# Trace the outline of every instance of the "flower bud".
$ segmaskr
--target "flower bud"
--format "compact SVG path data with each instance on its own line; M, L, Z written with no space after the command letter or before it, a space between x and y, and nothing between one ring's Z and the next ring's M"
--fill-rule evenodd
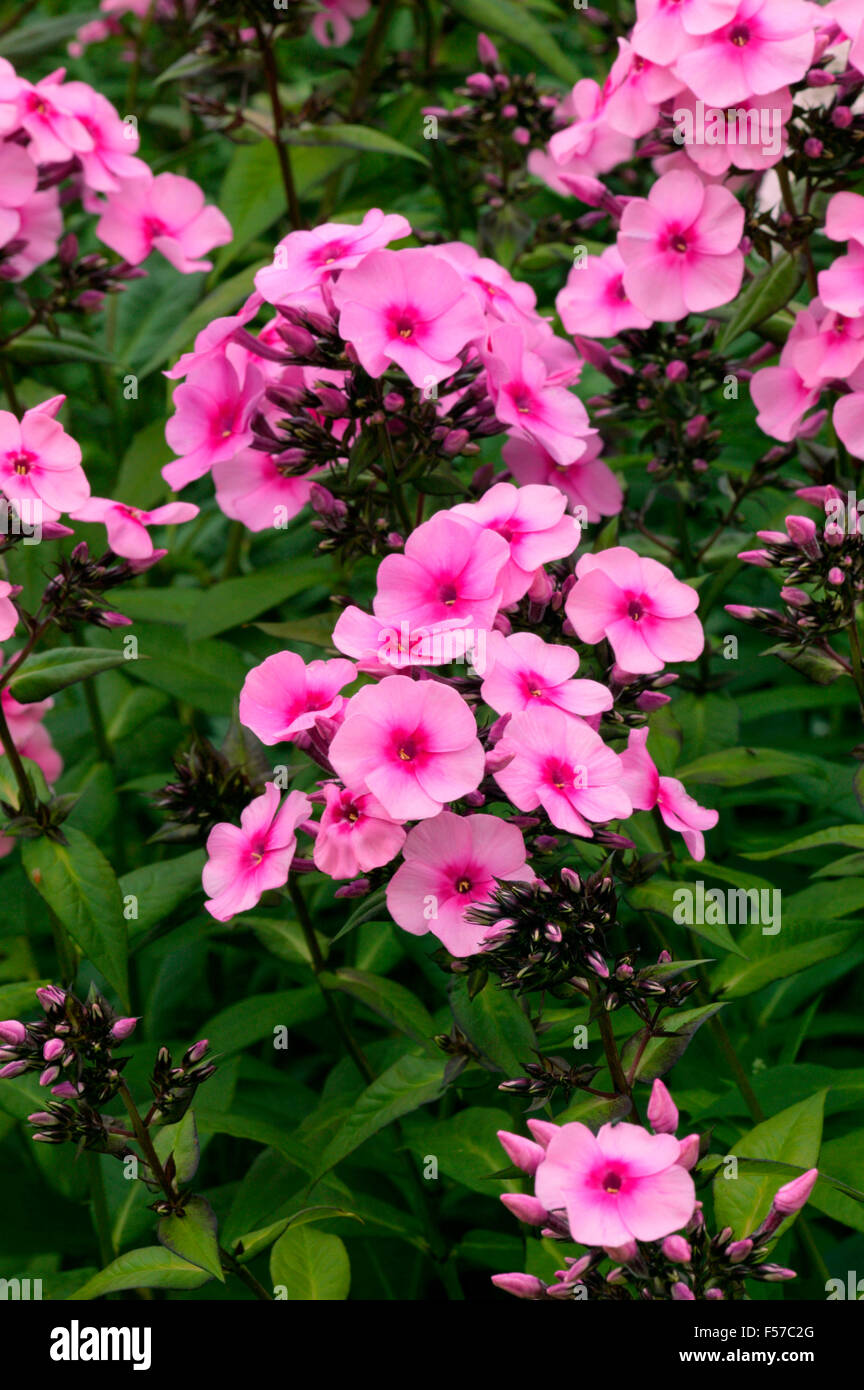
M16 1020L8 1020L4 1021L0 1021L0 1042L9 1044L18 1045L24 1042L26 1038L26 1029L24 1025Z
M60 1057L64 1050L64 1044L62 1040L58 1038L51 1038L44 1044L42 1052L44 1060L48 1062L54 1061Z
M538 1299L543 1297L545 1293L545 1286L541 1280L535 1276L522 1273L506 1273L492 1276L492 1282L499 1288L517 1297L525 1299Z
M545 1151L541 1145L516 1134L502 1130L497 1132L498 1139L512 1163L529 1175L533 1175L544 1157Z
M501 1202L518 1220L528 1225L538 1227L543 1226L547 1223L549 1215L542 1203L536 1198L528 1195L516 1193L506 1193L501 1195Z
M662 1243L662 1251L666 1258L675 1263L689 1263L692 1253L689 1243L682 1237L678 1235L669 1235Z
M672 1286L672 1297L673 1301L695 1301L695 1296L689 1286L682 1282L678 1282Z
M137 1026L138 1018L125 1017L115 1020L111 1030L111 1038L116 1042L122 1042L132 1034Z
M773 1208L784 1216L793 1214L802 1208L808 1200L818 1177L818 1169L813 1168L781 1187L774 1197Z
M647 1117L652 1129L655 1133L675 1133L679 1120L679 1113L665 1084L658 1078L654 1080L647 1108Z

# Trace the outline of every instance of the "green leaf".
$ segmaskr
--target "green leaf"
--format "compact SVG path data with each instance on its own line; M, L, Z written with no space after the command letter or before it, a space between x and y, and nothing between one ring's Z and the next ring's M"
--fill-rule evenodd
M165 859L132 871L119 880L121 894L124 899L133 895L137 900L137 917L133 918L131 930L138 935L160 922L182 904L202 892L201 875L206 857L204 849L196 849L172 859Z
M46 838L22 841L22 857L28 878L93 964L126 1002L128 995L127 964L127 934L119 885L111 865L99 848L77 829L67 825L65 832L69 844L62 845Z
M315 984L286 991L252 996L230 1006L209 1020L199 1031L202 1037L207 1037L213 1048L223 1054L243 1049L268 1037L273 1040L275 1028L297 1026L321 1016L325 1006L320 989Z
M160 1158L164 1162L173 1157L176 1182L181 1186L191 1181L197 1171L200 1159L200 1146L194 1112L190 1108L179 1122L160 1128L156 1134L155 1147Z
M114 348L116 360L121 363L123 372L137 375L188 312L192 310L201 294L200 272L181 275L167 262L156 256L148 257L146 278L129 282L117 302L116 334Z
M750 1159L768 1159L795 1165L804 1171L816 1166L819 1156L825 1095L823 1091L759 1124L732 1147L729 1154ZM774 1195L788 1178L778 1175L751 1176L746 1169L735 1177L725 1177L722 1166L714 1178L713 1188L717 1228L731 1226L736 1240L749 1236L766 1215Z
M370 1084L355 1102L350 1113L325 1150L316 1174L316 1180L340 1162L376 1133L404 1115L438 1098L445 1088L443 1059L406 1055L391 1066Z
M141 625L135 624L143 659L128 662L129 674L207 713L222 716L229 714L236 702L247 671L246 662L235 648L224 642L198 640L192 647L185 633L164 625ZM126 611L126 602L116 601L116 608ZM193 590L193 599L200 596Z
M94 1299L109 1293L138 1288L158 1288L192 1290L207 1282L209 1275L201 1269L160 1246L132 1250L121 1255L76 1291L67 1296L70 1301Z
M218 1223L210 1204L201 1196L193 1196L186 1202L181 1211L161 1218L157 1227L157 1238L164 1247L179 1257L200 1268L224 1283L225 1277L222 1268L217 1235Z
M20 1016L37 1015L40 1009L36 996L36 990L50 984L51 980L43 979L0 985L0 1019L14 1019Z
M44 326L37 325L13 340L3 351L12 360L25 366L43 366L55 363L86 362L113 365L113 360L111 356L96 346L92 338L78 331L64 327L62 338L55 336Z
M249 620L313 586L326 585L328 581L328 565L321 566L320 557L296 563L274 565L251 574L219 583L198 596L198 600L187 622L187 635L192 644L215 635Z
M626 889L626 900L630 906L638 911L656 911L677 922L674 914L679 910L674 895L684 889L692 893L690 886L671 880L653 879L649 882ZM685 923L687 929L724 951L741 957L745 954L736 943L731 934L728 925L724 923L695 923Z
M515 995L489 983L474 999L470 999L467 979L463 976L455 979L450 986L449 995L455 1022L466 1035L488 1065L503 1072L511 1079L522 1074L526 1062L534 1060L533 1053L537 1043L530 1021Z
M323 988L338 989L352 996L397 1029L422 1043L427 1043L435 1032L434 1022L426 1009L407 988L391 980L359 970L344 968L334 972L326 972L319 977Z
M497 33L512 41L520 49L525 49L543 63L548 70L569 84L575 83L585 74L561 49L549 33L546 25L528 12L524 6L508 0L449 0L450 8L481 30Z
M235 312L248 296L256 272L271 262L260 261L222 282L192 308L171 332L167 333L154 345L152 354L139 369L138 376L141 381L170 359L178 355L187 347L191 347L197 334L215 318L227 316ZM171 458L171 453L164 441L164 424L160 421L155 426L161 435L160 450ZM280 194L284 205L284 190ZM224 249L233 249L233 243Z
M266 1227L240 1236L232 1245L232 1253L239 1262L245 1264L279 1238L283 1232L290 1228L338 1218L355 1220L363 1224L362 1218L350 1211L330 1205L320 1205L307 1207Z
M270 1262L270 1275L276 1299L295 1301L343 1301L349 1296L351 1276L349 1257L342 1241L338 1236L325 1234L306 1225L290 1227L279 1239L273 1249Z
M0 758L0 798L20 810L20 793L17 781L7 755L3 754ZM44 775L39 765L27 758L21 758L21 762L38 799L47 800L50 795Z
M424 1165L428 1157L436 1158L440 1171L477 1193L497 1201L500 1191L513 1191L516 1184L493 1179L507 1161L497 1137L497 1131L511 1129L512 1117L504 1110L472 1107L441 1121L414 1121L408 1130L412 1150L420 1163Z
M815 776L822 780L826 777L825 763L819 759L771 748L740 747L708 754L677 770L675 775L685 783L700 782L723 787L738 787L769 778L791 776Z
M82 13L76 8L73 12L52 18L40 19L31 24L15 28L0 39L0 54L17 64L23 59L30 59L46 50L53 50L75 34L80 26L104 18L98 9Z
M167 494L168 488L161 476L161 468L174 456L164 438L164 420L160 417L138 432L123 457L115 486L112 490L112 495L121 502L143 508L153 507Z
M653 1038L648 1041L638 1065L635 1075L640 1082L649 1083L665 1074L680 1060L699 1028L723 1007L719 1002L687 1011L677 1011L667 1015L663 1026L670 1031L667 1036ZM643 1029L626 1042L621 1050L622 1062L626 1071L632 1062L643 1037Z
M739 296L732 317L720 332L716 340L717 351L722 352L744 333L769 318L787 305L803 282L805 273L802 259L784 252L751 281Z
M327 147L334 146L393 157L406 158L428 165L429 161L425 155L412 149L383 131L353 124L333 124L329 125L307 125L297 128L286 128L281 135L285 144L295 146Z
M860 928L852 924L838 923L830 926L817 920L806 922L787 921L785 909L781 932L776 935L764 935L758 926L749 929L740 942L747 955L747 960L725 961L712 975L713 988L722 990L724 999L743 997L775 981L786 978L822 961L826 961L848 949L860 938ZM825 893L824 885L816 885Z
M123 664L125 659L123 651L115 649L64 647L54 649L28 657L10 680L9 687L14 697L23 703L38 702L62 689L96 674Z
M785 843L769 850L745 853L744 858L755 860L764 860L791 853L797 853L816 848L837 845L864 850L864 825L851 824L849 825L833 826Z

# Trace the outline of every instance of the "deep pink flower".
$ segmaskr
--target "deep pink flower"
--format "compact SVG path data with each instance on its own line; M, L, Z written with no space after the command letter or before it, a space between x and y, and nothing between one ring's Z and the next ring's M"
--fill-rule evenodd
M102 522L106 528L109 545L116 555L135 560L148 559L153 553L153 542L148 533L147 527L185 523L199 514L197 505L182 502L170 503L149 511L132 507L110 499L91 497L84 505L76 510L71 519L89 522Z
M436 256L443 257L462 277L465 284L483 313L502 322L533 323L536 319L536 295L528 284L514 279L507 270L496 261L479 255L475 248L463 242L451 242L434 246Z
M625 265L623 286L631 301L653 320L676 321L690 312L700 312L729 302L739 292L745 263L739 247L744 225L744 210L729 190L719 185L705 185L696 173L674 171L663 176L653 185L647 199L632 198L624 209L617 245Z
M309 501L314 475L290 476L282 472L279 464L271 454L252 448L245 448L230 459L215 463L212 468L217 504L226 515L242 522L250 530L256 532L270 528L282 529Z
M341 47L350 40L352 32L351 21L363 17L369 10L371 0L315 0L318 10L313 18L311 27L312 32L318 43L325 47Z
M580 557L576 567L577 581L564 602L566 614L581 642L595 643L606 637L611 644L618 664L632 675L659 672L667 661L693 661L701 652L705 641L701 623L696 615L699 599L696 590L677 580L665 565L620 546Z
M487 379L497 418L510 428L512 435L542 446L559 463L571 463L584 452L588 437L593 434L584 404L576 396L550 379L551 375L539 354L527 348L522 330L514 324L503 324L491 333L488 351L481 352L486 368Z
M31 200L35 192L38 178L37 168L26 149L12 142L2 142L0 146L0 247L17 238L21 224L20 210Z
M311 815L311 803L304 794L296 790L289 792L280 806L281 793L274 782L268 782L264 793L252 801L241 813L241 827L222 822L213 827L207 839L208 861L203 870L202 883L209 898L203 906L218 921L226 921L239 912L247 911L255 906L265 891L283 886L286 882L295 853L297 828Z
M307 665L300 656L290 651L282 651L271 656L248 672L240 695L239 718L266 745L292 741L300 734L313 727L318 718L333 718L339 715L348 702L339 692L356 678L356 666L351 662L340 658L312 661Z
M677 59L676 72L698 98L715 107L729 107L752 96L772 92L797 82L804 76L813 58L815 23L821 15L821 9L802 0L740 0L735 12L723 26L703 35L698 45Z
M166 440L175 453L182 456L162 467L162 477L175 490L204 475L214 464L230 460L247 447L252 438L251 419L263 392L264 378L250 357L237 348L229 346L226 356L220 356L193 368L184 382L173 391L175 413L167 422L165 432Z
M599 256L590 256L570 269L565 287L558 294L556 306L563 325L568 332L591 337L616 337L622 330L649 328L653 320L629 300L623 284L625 265L617 246L610 246Z
M484 334L485 320L474 299L465 293L461 275L432 249L411 249L397 252L384 250L372 252L356 267L342 272L332 292L340 312L339 329L341 336L352 344L363 367L374 377L380 377L392 361L401 367L417 388L435 384L452 375L460 365L459 352Z
M623 783L636 809L649 810L656 806L664 822L668 827L681 833L692 858L698 861L704 859L705 851L703 830L714 828L719 818L719 812L701 806L691 797L678 779L660 776L656 767L647 750L648 728L630 730L627 749L620 755L624 770Z
M403 216L396 214L385 215L379 208L369 210L358 225L326 223L310 230L293 231L279 242L274 253L274 264L265 267L256 274L255 286L265 300L273 304L317 303L320 298L320 286L338 272L357 266L365 255L385 247L391 242L411 235L411 226Z
M318 827L313 854L316 867L333 879L350 879L390 862L399 852L405 840L405 832L400 822L393 820L372 794L358 794L338 787L332 782L323 786L325 805Z
M732 165L741 170L764 170L777 164L783 157L787 143L786 124L791 117L793 108L791 93L787 87L770 93L743 99L730 111L708 109L691 93L685 92L675 99L673 117L677 128L676 135L688 157L706 176L717 177L725 175Z
M482 948L486 927L465 920L467 909L477 902L487 902L499 881L534 881L534 874L526 863L526 851L521 831L494 816L482 814L462 817L446 811L410 830L404 848L404 862L391 879L386 892L388 910L398 925L415 936L431 932L457 957L469 956Z
M681 1145L672 1134L651 1135L639 1126L627 1123L604 1124L595 1137L584 1123L564 1123L551 1139L535 1175L535 1193L550 1212L564 1210L572 1239L589 1246L621 1247L633 1240L654 1241L686 1226L696 1205L694 1181L678 1161Z
M41 164L66 161L93 148L93 140L65 99L65 89L62 82L63 68L53 72L35 84L6 71L5 66L0 72L0 131L13 131L20 127L30 137L30 153L35 162Z
M514 713L495 749L495 760L511 759L493 775L500 787L518 809L530 812L542 805L553 824L564 830L589 838L594 837L589 821L600 822L631 815L631 802L621 784L622 771L621 760L585 722L550 706Z
M603 173L628 160L633 148L633 141L609 124L606 115L606 95L593 79L585 78L577 82L565 101L556 109L555 116L564 126L550 139L547 158L563 173L593 175ZM541 177L545 177L535 160L528 166Z
M179 175L164 173L154 177L121 180L119 190L108 194L104 211L96 227L96 236L132 265L141 264L155 248L179 271L186 273L210 270L213 263L202 258L210 249L231 242L232 230L229 222L217 207L205 204L203 191L196 183Z
M613 703L611 692L599 682L588 679L572 679L579 665L579 655L572 647L550 644L534 633L520 632L505 638L501 633L492 631L488 639L488 661L491 668L481 687L482 699L500 715L549 706L571 715L591 715L610 709Z
M340 614L332 634L333 645L346 655L357 659L360 670L378 675L415 666L437 666L464 659L476 647L478 631L487 632L485 627L478 628L473 625L471 617L461 617L431 624L416 624L401 616L388 623L350 604Z
M43 520L56 521L62 511L73 512L89 497L89 484L81 466L81 448L54 417L65 399L61 395L28 410L20 421L9 411L0 411L0 489L12 504L41 505Z
M388 676L378 684L364 687L349 700L344 721L330 745L329 754L333 768L351 791L370 790L393 819L421 819L437 815L443 805L476 790L484 774L484 758L471 709L456 691L433 680L416 682L405 676Z
M20 588L11 584L4 580L0 580L0 641L5 641L13 635L19 619L18 610L11 600L14 595L20 592Z
M673 63L685 52L693 47L696 36L712 32L730 20L736 12L738 0L637 0L637 22L633 31L633 45L636 52L658 64L667 65Z
M502 458L517 481L523 485L536 483L554 486L563 491L572 512L584 507L584 521L593 522L620 512L623 502L623 491L613 472L598 456L604 443L598 433L588 438L586 451L572 464L558 464L546 450L530 441L516 438L508 440L502 448Z
M3 272L6 279L17 281L24 280L37 268L53 258L56 254L60 237L63 232L63 216L60 206L59 192L55 186L35 193L17 209L19 224L14 240L25 242L23 248L3 260Z
M464 620L477 629L491 628L501 602L502 572L509 561L509 545L493 530L482 530L449 512L440 512L415 529L407 539L403 553L387 555L378 568L376 595L372 606L380 625L398 625L404 619L413 628L428 627Z
M510 558L496 580L502 587L502 604L509 605L519 600L530 588L535 572L545 564L571 555L579 544L581 532L578 522L566 514L566 499L557 488L534 485L518 488L509 482L494 484L476 503L460 503L452 508L452 515L465 519L486 531L492 531L506 541L510 548Z

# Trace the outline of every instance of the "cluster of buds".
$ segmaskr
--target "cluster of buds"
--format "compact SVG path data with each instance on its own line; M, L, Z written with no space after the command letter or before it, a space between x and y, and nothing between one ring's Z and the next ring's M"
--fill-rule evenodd
M80 257L78 239L74 233L68 232L61 241L57 253L58 269L51 279L50 292L43 298L30 298L29 307L37 320L59 337L60 330L53 318L58 313L91 314L101 309L105 296L122 292L129 281L146 277L147 272L124 261L112 262L99 253L89 253ZM4 279L4 259L11 260L25 244L14 241L0 249L0 280ZM65 178L71 170L62 166L51 166L62 169L61 178ZM8 274L15 276L13 266ZM46 186L41 180L40 189Z
M558 96L539 90L535 75L504 74L496 46L483 34L479 34L477 44L480 70L468 76L463 86L456 89L456 96L463 100L451 110L438 106L423 108L424 118L436 121L448 145L460 158L460 165L467 158L484 169L485 188L475 189L475 196L494 209L517 192L527 191L530 186L525 168L525 150L544 147L554 131Z
M829 99L809 104L796 110L796 118L789 126L789 149L784 159L797 180L806 178L812 188L832 190L860 165L862 145L864 138L864 119L859 100L864 90L864 78L857 69L848 64L842 72L828 71L823 65L815 65L808 73L805 80L810 89L823 92ZM828 61L824 55L819 63L824 64Z
M166 556L166 550L155 550L147 559L131 561L119 559L109 550L98 559L92 559L87 542L81 542L74 547L69 556L60 559L56 573L42 595L43 621L52 623L65 632L73 632L78 624L87 623L109 629L131 624L131 619L119 613L103 608L101 597L105 592L129 581Z
M584 1253L565 1257L551 1284L524 1272L496 1275L492 1281L506 1292L528 1300L679 1301L736 1301L747 1298L746 1281L779 1282L795 1278L795 1272L770 1261L771 1246L785 1221L805 1205L819 1175L813 1168L780 1187L765 1218L749 1235L734 1239L730 1226L711 1236L707 1230L701 1202L692 1197L681 1210L690 1213L678 1229L645 1241L631 1236L622 1244L592 1245L575 1238L569 1221L579 1222L579 1211L553 1204L551 1211L538 1196L518 1193L504 1193L500 1200L517 1219L539 1230L545 1239L582 1245ZM545 1120L528 1120L534 1140L499 1131L499 1140L515 1167L535 1178L539 1190L549 1191L535 1176L542 1167L551 1138L561 1133L558 1126ZM646 1115L654 1135L673 1135L679 1123L679 1112L663 1082L656 1080L653 1085ZM703 1144L697 1133L681 1139L673 1167L691 1171L698 1162ZM611 1230L623 1230L615 1206L615 1186L605 1188ZM614 1146L615 1164L627 1168L627 1142ZM554 1159L559 1168L563 1160L560 1146ZM579 1191L578 1173L574 1171L574 1193ZM601 1141L610 1128L606 1126L597 1138ZM642 1145L655 1142L643 1136Z
M763 548L739 553L739 559L759 567L781 569L784 583L780 590L784 610L729 605L726 610L736 618L780 638L782 643L797 651L816 645L841 668L850 669L842 658L830 650L826 638L851 626L855 621L855 610L864 589L864 545L857 508L846 517L846 498L831 484L801 488L796 494L804 500L824 506L826 520L822 528L807 515L787 515L785 532L766 531L757 533Z
M114 1057L114 1050L129 1038L138 1019L118 1016L101 995L92 989L86 1003L55 985L37 989L37 997L44 1011L44 1018L30 1023L8 1020L0 1022L0 1077L7 1079L29 1072L39 1072L39 1084L49 1088L53 1096L92 1107L107 1103L116 1095L127 1059Z
M186 1050L178 1066L173 1065L171 1053L164 1046L159 1050L150 1084L155 1100L147 1119L149 1123L174 1124L182 1118L193 1101L198 1087L216 1072L216 1068L212 1061L207 1060L209 1049L208 1041L204 1038Z
M226 749L219 750L208 740L197 737L192 747L172 760L177 779L167 783L152 795L153 804L165 813L165 823L153 837L154 841L165 841L204 844L212 827L225 819L238 821L249 800L263 788L264 777L256 778L245 763L237 764L229 757Z

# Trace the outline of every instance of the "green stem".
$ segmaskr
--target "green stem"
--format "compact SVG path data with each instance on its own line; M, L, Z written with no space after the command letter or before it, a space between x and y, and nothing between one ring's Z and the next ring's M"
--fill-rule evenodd
M153 1176L161 1188L167 1200L174 1206L177 1201L177 1195L163 1168L147 1128L136 1106L125 1080L120 1079L119 1092L131 1121L137 1142L141 1148Z
M853 619L849 627L849 637L853 679L859 696L859 700L861 704L862 716L864 716L864 667L862 667L862 652L857 623L853 613Z
M224 1267L243 1282L255 1295L260 1301L273 1301L273 1296L248 1269L241 1264L226 1250L220 1245L219 1249Z
M245 528L242 522L234 520L230 525L222 575L223 580L234 577L238 573L240 555L244 538Z
M0 702L0 742L12 768L19 791L19 810L23 811L30 816L36 816L36 805L28 778L8 725L5 713Z
M733 1073L740 1092L754 1121L760 1123L765 1119L765 1115L743 1066L724 1026L716 1015L709 1020L709 1025L726 1058Z
M609 1015L601 1005L597 1015L598 1023L605 1056L616 1094L626 1096L632 1099L630 1086L624 1072L614 1035ZM593 983L590 988L592 1004L597 1004L599 997L599 991Z
M111 1229L110 1217L104 1185L100 1154L90 1151L86 1154L92 1209L92 1218L97 1239L101 1263L103 1269L116 1257Z
M289 151L283 141L284 116L279 93L279 76L273 50L259 18L253 14L252 19L261 53L273 120L273 141L276 151L292 228L296 230L303 227L303 220L293 175Z
M111 764L114 760L114 753L107 734L99 702L97 691L92 677L86 677L82 683L85 702L87 708L90 725L101 760Z

